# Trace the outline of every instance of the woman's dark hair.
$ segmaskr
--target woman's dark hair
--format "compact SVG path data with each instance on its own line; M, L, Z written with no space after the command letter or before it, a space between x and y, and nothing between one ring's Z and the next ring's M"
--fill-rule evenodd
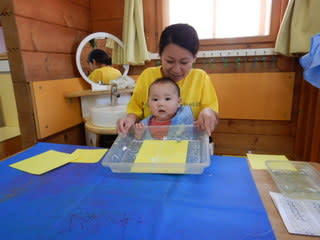
M183 24L179 23L181 24L176 24L170 25L164 29L162 33L160 38L159 49L159 54L161 55L164 49L168 44L172 43L177 45L189 51L194 55L192 56L196 56L197 53L199 48L199 40L198 35L195 29L191 26L187 24Z
M103 64L110 65L112 64L112 60L105 51L104 51L100 49L95 49L91 51L88 56L88 62L93 63L93 59L94 60L98 63Z
M180 89L176 82L169 78L165 77L161 78L159 78L152 82L149 87L148 92L150 92L150 90L153 85L160 84L168 83L173 85L176 89L178 97L180 97Z

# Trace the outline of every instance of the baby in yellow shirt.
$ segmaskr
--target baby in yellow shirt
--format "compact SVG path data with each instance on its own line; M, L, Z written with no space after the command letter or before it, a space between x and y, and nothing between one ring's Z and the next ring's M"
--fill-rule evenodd
M88 56L88 60L89 66L92 71L89 76L89 79L93 81L94 82L104 84L109 84L111 80L114 80L119 78L123 75L122 74L119 70L111 66L112 64L112 60L105 51L104 51L100 49L95 49L90 52Z

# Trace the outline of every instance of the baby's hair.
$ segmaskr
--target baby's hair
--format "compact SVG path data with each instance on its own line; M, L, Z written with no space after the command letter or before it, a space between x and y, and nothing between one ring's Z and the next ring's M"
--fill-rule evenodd
M161 78L156 79L154 82L153 81L149 87L148 91L150 94L150 91L151 87L157 84L163 84L168 83L174 86L176 89L178 97L180 97L180 89L176 82L169 78L165 77Z
M88 56L88 62L93 63L93 60L97 61L96 62L101 64L112 65L112 60L105 51L104 51L100 49L95 49L91 51Z

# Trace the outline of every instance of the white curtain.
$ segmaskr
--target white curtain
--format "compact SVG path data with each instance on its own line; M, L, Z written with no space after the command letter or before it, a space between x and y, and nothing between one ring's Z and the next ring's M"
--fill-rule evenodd
M150 60L147 48L144 31L143 8L143 0L125 0L124 20L123 25L123 34L124 52L123 56L124 58L124 64L137 65L143 65L146 61Z
M113 40L108 38L106 42L106 48L108 48L112 49L112 64L116 64L123 65L124 63L124 56L123 58L124 51L122 47Z
M310 41L312 36L320 32L320 0L289 0L287 8L282 22L280 28L277 38L275 47L275 51L281 54L285 55L290 56L301 53L305 53L309 51L310 47Z

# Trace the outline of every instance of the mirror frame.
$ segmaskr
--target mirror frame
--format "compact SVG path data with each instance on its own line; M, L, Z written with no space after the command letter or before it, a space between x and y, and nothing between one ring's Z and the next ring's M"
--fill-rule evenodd
M93 91L104 90L110 90L110 85L104 85L91 81L88 77L84 72L81 65L81 54L83 49L88 42L93 39L104 39L109 38L115 41L120 47L124 48L123 42L120 39L113 35L106 32L95 32L85 37L80 43L77 49L76 54L76 62L77 68L81 76L84 80L90 84ZM126 77L129 71L129 65L127 64L123 64L124 72L121 77Z

